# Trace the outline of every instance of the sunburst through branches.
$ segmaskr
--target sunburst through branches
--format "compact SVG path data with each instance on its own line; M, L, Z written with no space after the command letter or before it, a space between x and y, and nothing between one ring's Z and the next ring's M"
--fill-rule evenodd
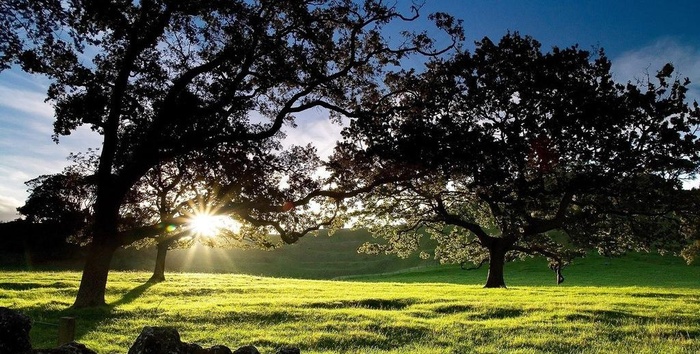
M188 228L191 230L193 237L215 238L226 231L236 233L238 233L241 227L240 223L236 220L227 215L221 215L216 213L216 210L212 210L208 208L201 208L189 216Z

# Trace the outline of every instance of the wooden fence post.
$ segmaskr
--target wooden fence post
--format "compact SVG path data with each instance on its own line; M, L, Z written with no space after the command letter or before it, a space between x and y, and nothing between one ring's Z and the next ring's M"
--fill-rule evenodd
M59 319L58 340L58 346L68 343L75 341L75 328L76 322L74 317L62 317Z

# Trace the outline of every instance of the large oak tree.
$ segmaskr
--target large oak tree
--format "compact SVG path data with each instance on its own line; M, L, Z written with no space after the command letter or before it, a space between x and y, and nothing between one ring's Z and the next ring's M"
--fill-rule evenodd
M490 262L486 287L505 287L503 272L505 260L526 255L546 256L557 271L573 257L595 248L608 255L633 250L653 250L679 252L697 237L688 232L692 217L688 212L698 205L682 187L682 180L697 173L700 143L697 134L700 112L697 104L686 104L687 80L678 80L669 64L654 75L637 83L618 84L612 79L611 64L602 51L594 54L574 46L543 52L535 39L513 33L494 43L488 37L477 43L474 51L432 61L423 75L408 74L394 84L405 89L402 98L388 103L390 114L355 120L345 133L345 142L338 148L332 164L340 185L358 185L390 174L409 177L386 184L354 201L360 226L368 226L375 235L384 236L387 242L364 245L364 251L405 254L419 250L421 230L427 230L438 242L436 257L446 262Z
M102 135L103 141L94 178L95 198L89 251L74 307L102 305L112 255L117 248L160 232L159 225L124 230L120 228L122 206L134 186L154 167L192 153L229 145L242 148L273 137L286 125L292 126L299 112L321 108L335 113L356 115L379 91L378 78L388 74L407 54L433 54L433 40L424 33L401 32L389 41L382 31L391 22L411 22L419 16L415 8L403 12L378 0L277 1L209 0L185 1L174 0L112 1L73 0L64 2L45 0L46 7L33 6L31 1L13 0L0 8L8 17L0 25L12 35L13 45L3 49L0 64L18 63L28 72L44 74L53 80L47 96L55 108L55 137L68 134L79 126L87 125ZM282 205L260 207L255 201L230 203L228 210L246 210L250 224L283 229L283 223L265 217L266 213L283 210ZM459 28L447 15L436 14L436 24L453 36L459 36ZM281 235L286 242L294 242L302 233L291 232ZM299 198L295 204L307 203L318 193Z

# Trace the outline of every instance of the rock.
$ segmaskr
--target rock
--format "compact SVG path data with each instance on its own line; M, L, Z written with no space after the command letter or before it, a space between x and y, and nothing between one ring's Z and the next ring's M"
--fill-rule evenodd
M60 350L64 350L61 354L65 353L66 354L97 354L96 352L88 348L84 345L80 343L75 342L71 342L63 345L58 348Z
M129 350L127 354L186 354L187 346L182 343L178 332L175 328L169 327L151 327L145 326Z
M84 345L80 343L75 342L71 342L54 349L36 349L30 353L37 354L96 354L96 352L88 348Z
M208 354L208 352L199 345L194 343L183 343L182 346L182 353L185 354Z
M232 354L232 351L227 347L223 345L216 345L212 347L209 350L208 354Z
M175 328L167 327L145 327L129 350L128 354L232 354L231 350L227 347L222 345L216 345L208 349L204 349L200 345L193 343L182 343L178 332ZM245 351L240 353L260 353L253 347L254 351Z
M4 307L0 307L0 353L9 353L18 354L29 353L31 350L31 346L29 336L29 332L31 328L31 321L29 317L17 311Z
M251 345L247 345L239 348L234 351L233 354L260 354L260 353L257 349L257 348Z
M199 345L192 343L182 343L177 329L170 327L152 327L146 326L141 332L129 350L127 354L260 354L256 347L249 345L241 347L233 352L227 347L222 345L216 345L208 349L204 349ZM77 342L68 343L53 349L38 349L32 350L29 338L29 332L31 328L31 320L25 314L0 306L0 354L96 354L96 352ZM276 354L300 354L300 349L291 347L284 347L277 350Z

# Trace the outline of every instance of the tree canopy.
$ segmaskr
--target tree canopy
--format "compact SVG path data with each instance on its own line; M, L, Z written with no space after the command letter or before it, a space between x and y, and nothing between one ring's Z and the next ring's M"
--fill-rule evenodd
M92 306L104 304L104 294L111 257L115 249L158 232L157 225L126 230L120 229L122 207L133 188L153 167L204 151L215 151L220 148L249 151L259 142L277 138L284 126L292 126L299 113L315 108L327 110L337 118L343 115L356 115L372 104L380 91L381 78L391 74L406 56L414 54L433 55L443 51L434 48L434 40L424 32L403 31L390 41L382 30L393 22L412 22L419 15L416 7L402 11L379 0L279 1L208 0L192 1L156 0L137 1L45 1L52 6L38 7L25 0L12 0L0 8L8 16L0 24L12 41L10 46L0 48L3 67L16 62L26 71L46 75L53 81L47 95L55 110L55 139L85 124L103 136L103 141L94 177L95 194L90 248L75 306ZM248 221L259 226L282 226L263 217L264 213L284 211L284 200L271 205L254 200L228 203L227 208L247 215ZM447 36L457 40L461 35L460 24L445 14L435 14L431 17ZM289 232L286 241L291 242L303 234ZM312 198L297 199L294 205L308 204Z
M496 43L487 38L477 42L475 50L431 61L422 75L407 74L395 84L406 89L389 114L358 119L348 128L332 162L340 185L358 185L388 175L405 176L355 200L360 225L370 226L371 231L386 238L386 243L366 244L363 251L404 254L418 250L422 230L427 230L438 242L435 256L445 262L489 262L490 269L486 287L504 287L503 262L519 256L540 255L548 258L553 269L559 271L569 260L594 248L605 254L617 254L630 250L682 251L694 237L683 227L689 223L687 211L697 205L682 188L682 180L697 173L700 147L697 132L700 114L697 103L686 104L687 80L678 80L670 63L655 75L637 83L618 84L612 78L610 62L602 50L595 54L575 46L543 52L538 41L512 32Z

